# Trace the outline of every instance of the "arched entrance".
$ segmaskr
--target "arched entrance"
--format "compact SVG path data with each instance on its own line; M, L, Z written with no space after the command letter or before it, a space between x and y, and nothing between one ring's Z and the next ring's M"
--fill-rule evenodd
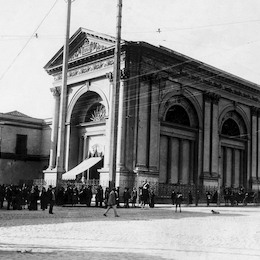
M161 125L160 140L160 172L159 179L160 183L179 184L192 184L197 183L198 178L197 163L197 159L198 153L196 152L198 148L198 128L199 124L196 112L193 106L189 100L183 96L176 96L169 99L166 103L166 107Z
M221 148L220 165L220 169L221 187L228 187L237 188L241 186L246 187L247 177L247 132L245 123L243 119L240 114L235 111L229 111L224 117L220 126L220 144Z
M106 121L106 109L104 105L101 97L96 93L92 91L87 91L79 97L74 106L72 111L71 116L69 147L69 154L68 159L69 169L74 167L85 159L92 157L103 157L105 149ZM85 180L95 180L99 179L99 174L98 170L103 167L103 158L102 160L85 172L79 176L77 176L77 179L84 177Z

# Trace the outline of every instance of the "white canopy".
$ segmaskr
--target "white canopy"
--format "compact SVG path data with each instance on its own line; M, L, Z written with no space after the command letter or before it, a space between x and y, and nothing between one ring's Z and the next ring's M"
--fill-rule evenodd
M71 180L76 178L76 174L77 175L83 172L92 167L99 162L102 158L100 157L93 157L86 159L79 164L75 167L62 175L62 179L65 180Z

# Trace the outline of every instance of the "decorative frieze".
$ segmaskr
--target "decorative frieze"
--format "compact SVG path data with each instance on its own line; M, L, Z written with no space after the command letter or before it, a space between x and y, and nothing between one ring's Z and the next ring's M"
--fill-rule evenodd
M114 58L109 58L111 59L104 60L90 65L84 66L80 68L68 71L67 76L69 78L77 76L88 73L93 71L102 69L108 67L113 66L114 64ZM57 81L62 79L62 72L54 77L54 80ZM121 55L121 62L124 62L125 60L125 55Z

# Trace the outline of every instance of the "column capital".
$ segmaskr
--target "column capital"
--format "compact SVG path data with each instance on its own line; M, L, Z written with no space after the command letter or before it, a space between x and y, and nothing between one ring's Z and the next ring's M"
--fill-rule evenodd
M210 92L204 92L203 94L205 102L210 102L208 103L212 102L212 103L217 105L219 101L219 100L221 97L220 95Z
M51 88L51 92L52 92L54 97L56 97L60 96L61 92L61 88L59 87L53 87L55 88Z
M124 68L124 69L121 70L120 73L121 74L120 77L122 80L126 80L129 79L130 75L130 71Z
M151 83L157 82L163 77L158 73L149 73L151 74L147 74L141 75L141 81L148 82L153 82Z
M113 72L108 72L110 73L106 73L106 78L109 79L110 83L113 83Z
M251 107L251 112L252 116L257 116L257 115L260 111L260 109L256 107L252 106Z

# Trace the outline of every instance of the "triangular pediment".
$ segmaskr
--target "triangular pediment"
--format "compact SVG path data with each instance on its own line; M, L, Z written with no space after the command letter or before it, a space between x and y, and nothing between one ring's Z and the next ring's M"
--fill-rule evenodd
M98 33L93 31L82 28L79 28L74 35L70 37L69 44L69 55L68 62L73 62L103 51L106 49L113 48L115 44L115 38L107 35ZM44 68L48 71L51 69L62 65L63 55L63 46L46 65Z

